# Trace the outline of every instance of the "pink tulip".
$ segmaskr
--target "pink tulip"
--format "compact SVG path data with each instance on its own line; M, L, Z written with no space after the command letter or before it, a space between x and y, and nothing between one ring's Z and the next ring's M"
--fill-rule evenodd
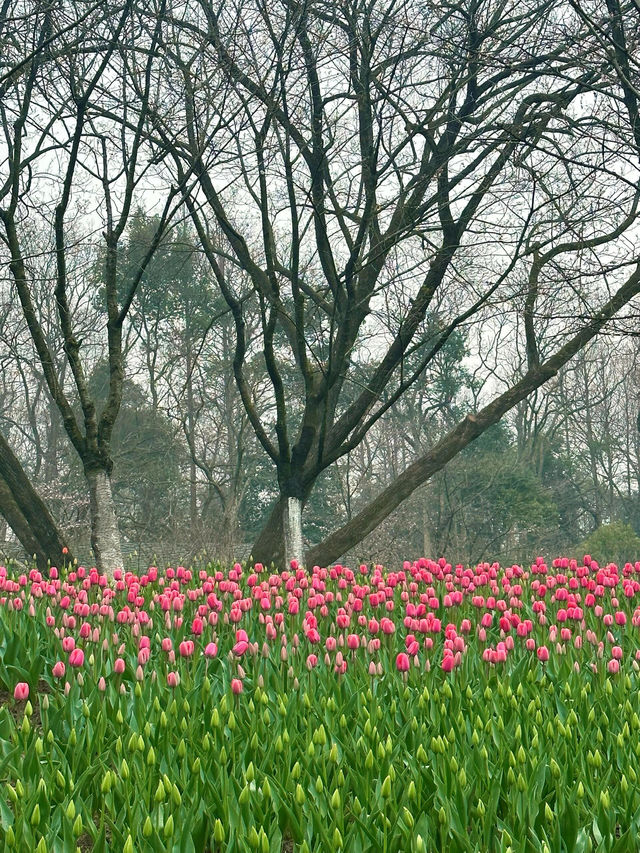
M20 682L15 685L14 691L14 699L18 701L26 701L29 696L29 685L25 682Z
M620 668L620 664L618 659L611 659L608 663L607 667L609 673L613 674L617 674Z
M212 658L216 656L218 652L218 648L215 642L211 642L206 645L204 652L205 656Z
M65 674L66 669L65 665L63 661L57 661L54 665L52 669L52 674L54 678L59 679L63 678Z
M232 650L236 656L241 657L246 653L249 647L249 643L245 640L241 640L236 642Z
M243 683L239 678L235 678L231 680L231 689L233 693L237 695L243 692Z
M545 662L549 660L549 652L547 646L539 646L537 649L537 657L541 662Z
M83 666L84 662L84 654L83 650L78 648L74 648L71 652L69 658L69 662L71 666L78 668Z
M180 643L179 648L179 652L182 657L189 657L193 655L195 647L193 641L189 640L185 640Z
M115 660L113 669L116 674L123 674L125 671L125 665L126 667L125 660L119 657Z
M174 688L178 686L180 682L180 678L178 673L174 671L169 671L167 674L167 683L169 687Z
M410 667L410 663L408 655L405 653L398 653L396 660L396 667L398 671L403 672L407 672Z
M360 639L358 635L352 633L347 636L347 645L350 650L354 651L358 649L360 644Z
M450 672L454 669L455 663L454 655L450 654L444 656L441 665L442 670L445 672Z

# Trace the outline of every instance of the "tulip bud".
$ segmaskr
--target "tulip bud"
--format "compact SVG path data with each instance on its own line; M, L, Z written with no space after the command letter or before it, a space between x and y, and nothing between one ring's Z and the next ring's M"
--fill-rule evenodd
M222 822L217 818L214 825L214 839L218 844L222 844L225 838L225 833L224 828Z
M173 816L171 814L165 823L164 827L163 834L165 838L169 838L173 835L174 829L174 825Z
M405 807L403 807L402 812L402 820L405 825L409 830L413 829L414 824L414 820L413 816L409 810Z
M391 795L391 780L389 775L387 775L384 780L382 784L381 791L381 795L384 799L388 799Z

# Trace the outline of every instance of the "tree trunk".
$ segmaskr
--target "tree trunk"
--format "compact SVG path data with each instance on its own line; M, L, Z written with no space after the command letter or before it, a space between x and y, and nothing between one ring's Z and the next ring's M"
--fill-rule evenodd
M85 472L90 492L91 542L98 570L110 574L117 568L123 567L120 539L111 486L110 476L104 470L89 470Z
M190 510L190 525L192 539L196 541L199 549L201 547L202 531L198 512L197 495L197 469L195 457L195 417L192 372L193 368L191 346L191 334L189 326L189 318L187 313L186 322L186 361L187 381L186 385L187 397L187 427L189 436L190 458L189 498Z
M285 554L285 568L289 568L294 559L301 565L304 563L304 557L302 527L302 509L303 503L300 498L292 497L287 497L283 517L284 550Z
M434 558L430 521L427 505L428 496L424 494L421 501L422 528L423 552L422 556L428 558Z
M38 541L34 535L27 520L14 499L11 490L4 479L0 477L0 512L17 537L29 558L35 557L37 564L40 568L46 568L48 561L48 556L43 551Z
M272 563L279 565L283 563L285 558L284 542L282 533L284 498L279 498L274 505L267 521L254 544L251 553L252 559L265 565Z
M29 480L20 463L4 437L0 433L0 478L3 483L4 498L0 507L0 512L7 521L29 555L35 554L38 567L45 570L48 565L60 565L63 560L72 561L72 557L69 552L63 557L63 550L66 546L65 541L57 527L50 512Z

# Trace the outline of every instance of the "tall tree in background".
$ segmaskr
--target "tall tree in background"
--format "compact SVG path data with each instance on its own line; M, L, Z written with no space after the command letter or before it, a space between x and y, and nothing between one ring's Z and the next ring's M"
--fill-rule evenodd
M502 393L468 415L349 522L306 555L309 562L328 563L353 547L421 484L520 401L554 375L640 291L640 270L633 240L638 204L637 116L609 57L596 64L588 60L598 38L583 18L562 1L513 3L471 0L448 4L402 2L282 3L275 9L251 0L168 7L162 42L168 73L154 106L153 143L172 157L178 182L193 172L199 187L185 197L203 248L236 324L234 373L248 419L277 473L280 497L252 552L260 560L303 558L301 512L320 474L350 452L420 375L454 331L464 324L489 322L497 310L526 341L526 372ZM260 352L269 381L276 416L260 417L245 364ZM364 343L381 355L362 384L357 352ZM248 338L244 317L249 300L261 312L260 340ZM438 340L428 344L426 317L434 308L442 321ZM292 367L302 382L302 395L293 395L283 378ZM236 287L235 265L249 275L250 289ZM407 358L418 352L417 368L407 370Z
M123 368L122 329L140 278L170 212L171 193L165 193L166 204L156 240L131 279L122 300L118 292L118 248L149 164L141 159L142 132L150 87L155 41L151 34L145 63L131 62L133 42L139 43L140 29L129 4L91 4L79 1L61 7L32 3L8 3L3 6L6 59L16 69L5 81L1 107L3 146L0 173L0 219L9 269L49 393L61 415L67 436L80 458L90 493L92 544L98 568L109 571L123 563L111 485L112 458L109 444L122 399ZM84 338L77 332L86 305L73 302L71 279L76 246L98 230L104 239L102 320L107 336L103 342L100 328ZM57 331L69 372L61 375L50 338L43 329L35 299L30 255L49 252L55 259L54 274L44 297L56 305ZM105 344L109 367L109 389L105 405L99 411L86 378ZM141 93L136 120L129 131L103 118L105 107L112 106L125 121L133 91L126 78L134 79ZM42 219L43 246L32 245L33 222ZM82 225L89 235L71 230L83 213ZM49 41L53 31L59 34L53 45ZM82 50L77 40L81 21ZM73 402L77 399L81 414L76 413Z

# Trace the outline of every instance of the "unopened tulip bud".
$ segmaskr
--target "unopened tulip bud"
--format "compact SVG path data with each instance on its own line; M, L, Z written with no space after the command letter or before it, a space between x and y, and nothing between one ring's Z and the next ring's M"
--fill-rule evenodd
M217 818L214 825L214 840L219 844L223 844L225 837L225 833L224 828L222 822Z

